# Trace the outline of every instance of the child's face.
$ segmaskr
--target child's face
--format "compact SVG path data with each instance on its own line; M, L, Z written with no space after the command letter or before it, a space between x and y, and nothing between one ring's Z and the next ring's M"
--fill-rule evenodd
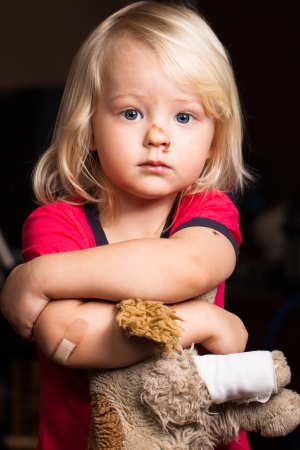
M132 44L129 40L129 45L123 47L113 60L109 70L104 78L103 94L92 124L93 138L90 149L97 150L103 171L111 182L115 185L117 194L146 199L154 199L169 196L173 198L179 192L191 185L199 177L206 160L211 156L214 131L214 121L206 113L199 97L190 86L168 77L155 54L147 46Z

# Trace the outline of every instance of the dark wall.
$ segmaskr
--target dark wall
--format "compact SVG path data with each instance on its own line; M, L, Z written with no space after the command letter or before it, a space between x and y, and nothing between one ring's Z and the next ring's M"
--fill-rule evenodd
M17 0L9 1L1 0L0 33L0 54L2 62L0 76L0 89L13 89L21 87L36 85L55 85L64 83L71 61L80 44L87 35L106 15L110 14L116 1L105 2L98 0L47 0L43 1L35 0Z
M233 1L219 1L199 0L200 9L216 31L219 37L228 49L231 56L244 108L247 129L246 140L252 149L251 163L261 171L268 204L290 194L299 186L298 168L300 160L299 156L298 125L300 117L299 110L299 34L299 1L261 1L257 0Z

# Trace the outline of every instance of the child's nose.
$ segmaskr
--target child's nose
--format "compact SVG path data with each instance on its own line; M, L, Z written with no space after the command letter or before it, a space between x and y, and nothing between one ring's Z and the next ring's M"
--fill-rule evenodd
M170 146L170 140L166 132L160 127L155 124L153 124L146 135L144 141L144 145L147 147L161 147L164 152L168 151L168 150Z

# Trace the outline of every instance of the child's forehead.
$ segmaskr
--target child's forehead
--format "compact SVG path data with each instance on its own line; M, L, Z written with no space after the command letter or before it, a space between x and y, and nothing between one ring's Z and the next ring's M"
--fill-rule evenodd
M104 77L111 74L115 69L126 70L130 64L131 69L138 71L146 66L160 68L166 77L195 89L198 80L187 68L189 65L189 58L187 55L184 62L180 56L176 57L176 51L171 55L153 46L146 42L141 38L132 35L128 35L114 40L106 50L107 54L105 58L106 62L103 68L103 73Z
M156 59L159 64L159 56L157 51L152 47L148 44L140 40L134 39L134 37L127 37L121 40L117 40L109 50L110 55L107 55L113 62L116 58L120 60L125 60L129 58L138 58L139 53L146 54L151 57L154 63Z
M146 54L152 59L152 63L160 64L160 56L157 50L152 46L144 41L140 38L130 34L131 35L127 35L118 37L112 40L109 44L106 49L106 61L112 64L117 60L119 62L123 61L125 62L129 59L135 58L137 63L139 60L139 54Z

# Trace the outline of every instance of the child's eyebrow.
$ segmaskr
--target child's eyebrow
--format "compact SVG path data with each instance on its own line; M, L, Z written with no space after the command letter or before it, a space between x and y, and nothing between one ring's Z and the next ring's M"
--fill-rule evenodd
M121 99L131 97L129 98L144 99L146 98L146 96L141 94L126 93L124 94L119 94L113 95L110 97L109 98L110 101L113 101Z
M183 99L174 99L174 102L178 103L182 103L187 104L187 103L191 105L203 106L200 97L196 102L195 99L185 98Z
M109 97L109 101L114 101L129 98L131 98L139 100L143 100L147 99L147 95L142 94L126 93L124 94L116 94ZM203 107L200 97L197 101L193 98L193 99L186 97L188 98L174 98L173 101L175 103L187 104L187 103L191 105L199 106Z

